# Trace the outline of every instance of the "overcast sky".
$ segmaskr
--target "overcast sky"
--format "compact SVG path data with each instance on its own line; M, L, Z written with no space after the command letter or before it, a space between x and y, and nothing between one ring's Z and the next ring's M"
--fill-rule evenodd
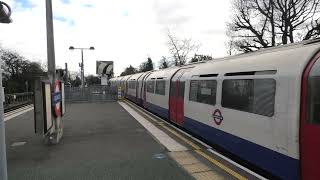
M217 57L226 56L226 50L225 43L229 40L225 34L226 28L226 23L230 18L230 13L231 9L229 0L53 0L54 28L56 59L56 65L63 68L66 61L71 71L79 71L78 63L81 61L80 51L71 51L68 49L70 45L77 47L87 47L94 46L96 51L86 51L84 54L85 74L95 74L95 65L96 60L114 61L115 70L115 74L118 75L130 64L136 67L150 56L157 67L160 56L169 56L166 44L167 40L165 30L168 28L179 37L189 37L203 44L197 53L211 55ZM0 43L3 47L13 49L19 52L28 58L46 63L46 38L45 15L45 0L2 0L12 7L13 24L0 24L1 34Z

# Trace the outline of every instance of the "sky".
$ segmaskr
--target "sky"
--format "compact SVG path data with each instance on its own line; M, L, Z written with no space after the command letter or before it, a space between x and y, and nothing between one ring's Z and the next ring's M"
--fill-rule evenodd
M78 64L81 60L81 52L76 50L70 51L69 46L89 48L91 46L95 47L95 51L84 51L84 58L85 74L95 74L97 60L108 61L114 61L114 69L115 75L119 75L124 69L130 65L137 67L150 56L157 67L158 62L162 56L170 56L167 45L167 39L166 32L168 28L176 36L180 38L191 38L202 45L196 54L201 54L210 55L215 58L227 56L226 43L229 39L226 35L226 24L230 19L230 13L231 9L230 0L108 0L52 0L53 6L55 50L56 63L57 67L64 67L64 63L68 63L69 70L74 71L79 71L79 66ZM10 24L0 24L1 33L0 40L0 45L5 48L9 48L34 61L38 61L45 65L47 57L46 46L45 0L2 0L11 6L12 10L12 17L13 22Z

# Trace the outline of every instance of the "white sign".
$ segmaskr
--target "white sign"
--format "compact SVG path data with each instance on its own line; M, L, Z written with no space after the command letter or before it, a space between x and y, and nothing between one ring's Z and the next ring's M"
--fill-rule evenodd
M101 76L101 85L108 85L108 80L107 76Z

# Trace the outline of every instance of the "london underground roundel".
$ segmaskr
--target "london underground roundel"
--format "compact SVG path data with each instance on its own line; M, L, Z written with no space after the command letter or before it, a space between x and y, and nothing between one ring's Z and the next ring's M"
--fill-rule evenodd
M61 90L60 83L57 79L55 82L54 88L53 99L54 112L56 117L60 117L61 115Z
M221 111L218 109L216 109L212 115L214 121L216 125L220 125L222 123L223 119L223 117Z

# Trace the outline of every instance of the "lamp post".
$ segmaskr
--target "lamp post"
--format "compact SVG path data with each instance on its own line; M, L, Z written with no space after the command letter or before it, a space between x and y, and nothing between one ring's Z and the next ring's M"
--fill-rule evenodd
M8 176L7 175L7 163L6 152L5 133L5 124L3 116L4 109L3 107L4 95L4 91L2 85L2 69L0 69L0 179L3 180L7 180ZM0 23L11 23L12 21L10 17L11 15L11 8L5 3L4 2L0 1ZM2 65L2 61L1 59L1 63Z
M81 61L80 65L81 71L81 88L85 87L84 86L84 63L83 54L83 50L92 50L96 49L92 46L89 48L76 48L72 46L71 47L70 45L69 50L81 50Z

